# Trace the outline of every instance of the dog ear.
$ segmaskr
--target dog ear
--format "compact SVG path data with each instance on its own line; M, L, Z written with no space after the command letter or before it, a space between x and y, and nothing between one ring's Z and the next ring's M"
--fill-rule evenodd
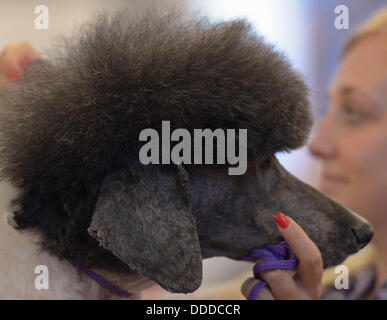
M186 187L187 172L180 166L167 167L152 165L137 165L128 169L117 171L104 178L89 229L89 234L99 241L104 248L110 251L131 268L155 281L162 287L172 292L184 293L193 292L200 286L202 279L202 260L195 219L191 213L189 196Z

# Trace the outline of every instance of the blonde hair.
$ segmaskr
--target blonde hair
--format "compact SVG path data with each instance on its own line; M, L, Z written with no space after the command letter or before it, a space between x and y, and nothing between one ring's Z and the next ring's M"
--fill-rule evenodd
M373 15L363 24L358 28L356 29L354 34L346 45L343 51L342 56L343 56L356 44L361 40L371 35L385 33L387 36L387 6L383 9L378 11Z

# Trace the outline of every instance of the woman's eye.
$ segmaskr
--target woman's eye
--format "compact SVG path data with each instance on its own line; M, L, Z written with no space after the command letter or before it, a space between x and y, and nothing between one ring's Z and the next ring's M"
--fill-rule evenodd
M345 115L349 123L353 124L357 124L362 123L365 119L365 115L364 117L363 113L349 106L344 106L344 109Z

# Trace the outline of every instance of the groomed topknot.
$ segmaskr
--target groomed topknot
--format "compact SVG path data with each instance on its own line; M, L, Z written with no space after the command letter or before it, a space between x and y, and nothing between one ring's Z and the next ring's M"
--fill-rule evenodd
M182 17L177 10L162 14L150 9L142 15L128 17L124 11L110 15L102 12L92 21L83 25L74 36L62 39L61 45L52 50L45 63L30 67L20 84L0 94L0 156L1 176L21 186L28 180L54 180L66 187L66 183L83 177L88 184L106 171L125 162L128 155L137 152L140 144L138 140L139 132L145 128L160 128L162 120L169 120L172 128L248 129L248 154L250 159L296 148L304 144L312 122L307 97L307 89L300 77L291 67L283 55L277 52L255 33L251 25L243 19L213 23L203 16Z

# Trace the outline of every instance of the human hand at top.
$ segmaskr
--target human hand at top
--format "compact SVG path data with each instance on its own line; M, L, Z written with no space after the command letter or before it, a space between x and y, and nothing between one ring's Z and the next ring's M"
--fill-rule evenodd
M259 278L263 280L269 285L262 288L256 298L258 300L272 300L277 299L294 300L303 299L301 300L319 299L321 292L321 284L323 272L323 263L321 254L318 248L298 224L292 219L280 213L278 213L275 217L279 231L287 242L299 261L296 270L290 270L280 269L260 271ZM247 297L254 286L260 279L249 278L243 283L241 291Z
M22 74L23 68L32 62L32 61L40 56L39 54L32 46L25 42L18 42L7 45L1 52L0 55L0 89L18 79Z

